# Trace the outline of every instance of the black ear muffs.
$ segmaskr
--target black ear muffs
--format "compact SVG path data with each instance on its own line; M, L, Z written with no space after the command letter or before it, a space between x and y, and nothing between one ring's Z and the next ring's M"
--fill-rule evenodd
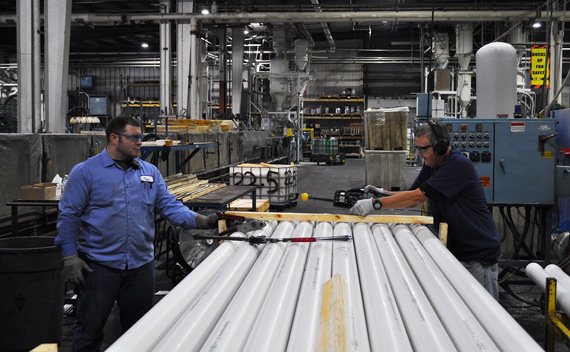
M436 142L433 146L434 153L437 155L441 155L445 154L449 146L449 144L444 138L442 132L436 122L431 119L428 119L427 123L429 124L432 129L435 139L436 137Z

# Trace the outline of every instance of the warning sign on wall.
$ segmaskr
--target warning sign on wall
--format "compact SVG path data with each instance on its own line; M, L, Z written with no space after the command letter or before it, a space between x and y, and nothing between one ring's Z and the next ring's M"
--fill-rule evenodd
M549 79L550 71L549 67L550 65L550 56L548 60L548 64L546 64L546 45L535 45L531 47L531 86L534 88L539 88L543 86L545 77L545 69L546 71L546 87L549 88L550 83Z

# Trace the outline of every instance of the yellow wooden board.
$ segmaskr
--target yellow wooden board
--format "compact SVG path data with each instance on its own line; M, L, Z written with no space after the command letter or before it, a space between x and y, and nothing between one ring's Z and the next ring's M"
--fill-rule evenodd
M227 211L227 214L242 216L249 218L263 220L292 221L306 221L329 222L347 222L390 223L408 223L433 224L433 217L423 216L386 215L371 215L364 217L352 215L326 214L296 213L255 212Z

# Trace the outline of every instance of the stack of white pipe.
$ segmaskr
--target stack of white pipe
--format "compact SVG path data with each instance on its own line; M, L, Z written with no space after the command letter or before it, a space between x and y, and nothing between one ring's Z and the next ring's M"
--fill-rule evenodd
M265 298L271 283L287 247L287 242L271 243L266 246L237 293L202 347L202 351L229 351L233 350L240 351L243 347L261 307L261 303ZM272 237L279 238L290 238L295 226L292 222L282 220L276 228Z
M344 279L346 288L346 295L345 300L347 323L346 321L347 339L347 351L353 351L366 352L371 350L368 336L366 320L362 296L360 279L356 262L356 256L353 241L343 242L339 241L333 243L333 253L332 276L339 274ZM346 223L337 223L334 227L334 236L344 236L351 235L352 231L350 225Z
M354 241L318 241L311 243L273 243L257 246L242 242L226 241L114 344L107 351L313 351L317 349L322 296L324 283L338 272L345 282L344 304L346 321L340 322L346 331L346 351L543 351L540 347L461 265L425 226L371 224L320 223L282 221L278 225L272 224L253 234L276 238L345 236L352 234Z
M547 277L552 277L556 278L558 284L556 290L556 302L567 315L570 311L570 291L568 287L570 287L570 279L558 266L551 264L544 269L538 263L531 263L526 266L525 271L528 277L530 277L545 293L547 289L546 284Z
M304 351L311 352L316 350L320 318L322 297L324 284L331 278L332 260L332 242L328 241L311 243L310 250L305 267L305 271L302 282L293 322L287 346L287 351L294 352L299 352ZM333 235L333 228L331 224L327 222L320 222L315 228L314 237L329 237Z

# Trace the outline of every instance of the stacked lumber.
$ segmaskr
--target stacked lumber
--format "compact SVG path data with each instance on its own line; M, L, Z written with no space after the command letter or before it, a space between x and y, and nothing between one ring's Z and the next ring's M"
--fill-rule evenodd
M178 174L164 178L170 192L176 196L177 200L184 202L211 192L217 189L225 187L225 183L210 183L206 180L199 180L194 174L188 174L184 175L178 172Z
M168 130L174 132L199 133L224 132L234 130L233 122L230 120L210 120L188 119L168 119ZM161 125L157 127L158 132L166 132L166 125Z

